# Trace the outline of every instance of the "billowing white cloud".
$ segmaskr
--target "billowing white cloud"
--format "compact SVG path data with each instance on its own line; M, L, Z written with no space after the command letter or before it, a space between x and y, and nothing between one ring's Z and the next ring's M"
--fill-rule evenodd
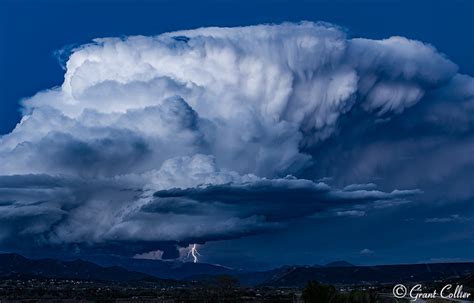
M289 206L282 201L272 205L258 194L251 197L256 206L252 207L217 200L208 196L204 202L201 195L204 190L245 191L284 187L287 198L316 186L316 199L363 203L369 201L389 204L392 199L398 201L418 191L401 191L385 192L374 190L375 184L351 185L342 190L296 178L282 178L289 174L299 176L301 171L318 162L313 152L319 144L338 132L340 120L353 109L360 109L375 119L390 119L418 103L428 94L451 94L449 87L456 83L465 87L473 79L457 74L457 67L430 45L396 36L385 40L349 39L337 26L305 22L297 24L265 25L231 28L207 28L169 33L151 37L103 38L75 49L67 62L64 82L61 86L40 92L24 101L24 117L12 132L0 138L0 175L15 177L24 182L27 175L34 174L71 183L66 186L47 188L35 200L30 193L39 189L25 185L14 192L8 186L1 189L0 200L12 201L0 206L5 210L0 220L7 228L11 219L31 213L44 214L48 219L31 221L31 226L19 233L41 234L46 242L93 243L112 241L186 241L192 239L215 239L233 237L277 227L282 213ZM152 197L154 191L162 192L174 188L195 190L190 198L187 191L174 200ZM295 213L294 216L305 216L327 207L316 203L314 207L304 206L309 213ZM345 210L339 210L341 215L366 214L363 210Z
M340 116L359 103L368 111L374 111L378 114L400 113L407 107L413 106L426 92L440 86L454 76L457 67L441 55L432 46L398 37L380 41L364 39L347 39L344 33L335 26L303 23L233 28L208 28L164 34L154 37L104 38L74 50L68 62L64 82L61 87L39 93L24 102L26 115L13 133L2 139L2 150L9 152L23 143L40 141L53 131L65 133L80 141L101 140L115 129L131 131L143 137L151 152L146 168L157 168L171 155L213 154L219 165L243 173L252 173L269 177L294 172L312 161L310 156L301 151L302 146L307 147L331 135L335 130ZM17 163L1 169L7 173L23 173L21 165ZM48 168L37 169L48 174Z

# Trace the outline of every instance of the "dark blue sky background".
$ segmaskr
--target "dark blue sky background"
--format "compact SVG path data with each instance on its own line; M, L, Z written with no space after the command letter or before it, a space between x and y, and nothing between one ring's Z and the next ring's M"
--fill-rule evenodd
M264 0L248 1L236 0L214 1L103 1L0 0L0 134L9 133L20 119L20 100L48 88L60 85L65 74L53 52L69 45L80 45L99 37L159 34L163 32L207 26L235 26L305 20L330 22L346 28L349 36L379 39L397 35L430 43L459 66L459 73L474 75L474 0L449 0L363 1L349 0L327 1L274 1ZM390 263L450 260L472 260L474 253L474 241L472 227L474 212L471 196L452 204L435 203L383 210L376 215L359 218L321 218L316 225L313 218L300 220L281 233L265 234L234 240L206 243L203 253L203 261L253 268L262 268L291 263L314 264L343 259L359 264ZM449 218L454 214L464 214L468 219L458 218L444 224L426 224L425 218ZM385 189L416 187L400 181L397 174ZM426 187L437 195L442 185L429 183ZM473 174L469 171L455 176L465 180ZM399 131L397 127L382 134ZM328 143L327 151L331 152L334 148ZM374 252L362 253L366 248ZM416 121L415 111L411 117ZM342 162L340 171L345 169Z
M229 0L221 1L149 1L145 0L131 1L94 1L72 0L63 1L43 0L2 0L0 6L0 133L8 133L20 119L18 101L45 88L62 84L63 72L53 55L54 51L71 44L83 44L96 37L138 35L151 35L169 31L206 26L233 26L303 20L332 22L346 28L350 36L358 37L381 38L398 35L421 40L432 44L459 65L462 73L474 74L474 61L472 57L474 50L474 2L469 0L367 1L348 0L328 1L272 1L268 0L242 1Z

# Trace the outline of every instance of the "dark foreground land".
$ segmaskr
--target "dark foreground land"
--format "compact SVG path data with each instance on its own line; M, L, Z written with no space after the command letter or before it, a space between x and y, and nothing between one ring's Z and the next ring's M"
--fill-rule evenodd
M407 299L395 299L392 295L393 285L374 285L334 286L311 281L303 288L279 287L243 287L232 284L228 277L222 277L222 281L218 281L213 284L203 285L204 284L162 287L150 281L118 282L45 279L38 279L34 278L26 280L9 279L0 281L0 303L39 302L126 302L173 303L217 303L221 302L250 303L342 303L379 303L412 302ZM474 286L471 281L465 280L461 281L449 281L428 283L423 285L434 290L447 283L465 284L467 290L473 292ZM455 301L432 299L418 302L437 303Z
M295 302L300 291L296 289L252 288L209 286L194 286L160 287L151 282L119 283L48 279L44 280L39 279L19 280L4 280L0 282L0 302L4 303L9 302L155 302L159 303L200 302L273 302L278 303Z
M166 264L162 261L154 263L150 261L143 263L134 262L133 267L136 271L118 266L104 266L81 260L65 261L54 259L30 259L14 254L0 254L0 303L15 302L140 302L175 303L228 303L261 302L284 303L288 302L303 303L366 303L411 302L393 298L392 291L394 285L402 283L408 287L420 283L428 290L439 289L447 284L464 285L464 290L474 294L474 263L454 263L375 266L356 266L346 263L331 264L324 266L287 266L264 272L249 272L243 273L204 264ZM437 299L423 302L450 302Z

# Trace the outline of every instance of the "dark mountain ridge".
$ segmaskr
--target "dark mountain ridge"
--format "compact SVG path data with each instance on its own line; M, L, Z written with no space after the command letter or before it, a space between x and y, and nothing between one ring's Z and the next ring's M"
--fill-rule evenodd
M105 267L89 262L81 260L65 261L54 259L29 259L17 254L0 254L0 278L11 278L36 277L43 278L68 279L108 281L114 281L118 282L144 280L158 280L157 278L143 273L131 271L125 269L117 266Z
M267 271L251 272L243 272L212 264L183 262L172 262L157 260L127 259L105 259L98 265L92 262L80 260L66 261L51 259L28 259L16 254L0 254L0 279L33 277L127 282L132 281L152 281L165 283L188 283L169 280L171 278L186 281L211 281L215 276L228 275L236 277L242 285L253 286L290 287L302 287L310 280L315 280L321 283L343 285L382 284L399 283L426 282L471 279L474 275L474 263L444 263L362 266L349 265L344 262L333 263L325 266L285 266Z
M103 266L119 266L128 270L139 272L164 279L183 279L199 275L234 275L239 273L239 271L213 264L172 261L168 261L144 259L136 259L115 257L101 258L95 257L88 260Z
M261 282L260 285L273 286L304 286L310 280L315 280L322 283L347 285L362 284L409 283L414 282L434 281L463 278L474 274L474 263L429 263L427 264L389 265L365 266L308 267L296 267L283 273L276 277Z

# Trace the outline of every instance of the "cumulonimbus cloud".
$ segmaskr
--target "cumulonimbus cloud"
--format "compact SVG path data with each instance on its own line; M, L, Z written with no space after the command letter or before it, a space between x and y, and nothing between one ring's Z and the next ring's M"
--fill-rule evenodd
M302 172L319 164L315 151L321 143L338 134L340 121L352 111L360 110L374 120L387 119L403 113L428 95L457 94L448 92L455 78L466 77L464 88L472 85L472 78L457 74L457 66L429 45L396 36L385 40L350 39L337 26L305 22L297 24L265 25L231 28L207 28L169 33L151 37L103 38L75 49L67 62L64 82L61 86L41 92L23 102L23 118L14 130L0 139L0 209L1 241L14 245L13 235L35 240L37 245L72 243L92 245L125 241L131 243L187 242L224 239L275 229L290 218L306 216L328 209L337 209L338 213L352 213L346 207L352 204L363 205L383 201L400 201L420 192L397 190L386 193L367 186L350 185L344 190L301 177ZM289 212L296 202L300 211ZM466 93L462 93L457 99L466 98Z

